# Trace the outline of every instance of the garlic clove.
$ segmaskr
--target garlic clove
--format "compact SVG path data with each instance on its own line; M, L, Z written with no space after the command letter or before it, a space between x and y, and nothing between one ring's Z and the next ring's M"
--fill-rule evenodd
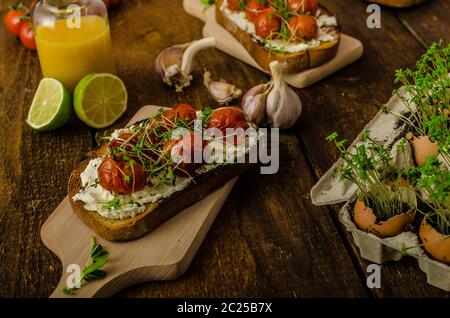
M273 85L271 81L265 84L261 84L254 87L247 92L243 98L242 103L242 107L245 113L249 116L250 120L259 126L261 126L265 124L267 120L266 103L267 97L271 90Z
M189 86L192 78L189 74L186 74L181 71L183 56L185 50L192 42L190 43L182 44L173 46L166 49L161 52L156 59L155 68L156 73L160 75L164 83L168 84L167 85L176 87L176 91L182 91L184 87Z
M215 38L210 37L196 41L172 46L162 51L158 56L155 63L155 72L160 75L164 83L170 86L174 86L177 92L181 91L186 87L190 86L192 78L190 74L192 70L195 56L200 50L207 48L216 46Z
M291 89L284 91L278 91L274 88L268 96L267 99L267 107L268 121L271 127L283 129L289 129L296 123L298 119L301 114L302 108L302 104L300 99L296 93Z
M204 76L204 84L207 88L212 97L220 104L225 104L240 96L242 94L242 90L241 90L234 85L228 83L223 80L215 81L211 79L211 74L209 71L205 71Z

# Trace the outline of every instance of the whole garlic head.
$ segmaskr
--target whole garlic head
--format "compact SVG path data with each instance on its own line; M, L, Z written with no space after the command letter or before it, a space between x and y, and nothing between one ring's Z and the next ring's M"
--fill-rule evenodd
M302 111L302 104L300 99L293 89L286 84L283 74L282 66L278 61L274 61L270 65L272 76L272 80L266 84L259 85L249 90L243 98L242 107L248 116L258 125L262 125L267 122L271 127L283 129L291 128L297 121Z

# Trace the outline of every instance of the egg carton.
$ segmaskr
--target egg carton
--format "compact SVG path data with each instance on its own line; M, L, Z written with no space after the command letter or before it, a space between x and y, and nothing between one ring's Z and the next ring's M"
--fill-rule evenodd
M373 234L359 230L353 221L351 216L355 199L346 202L339 213L339 220L346 227L347 231L351 232L353 238L356 245L359 249L361 257L373 263L382 264L389 261L399 261L406 255L412 256L418 260L419 268L426 273L428 284L437 287L446 291L450 291L450 266L432 259L426 254L420 246L420 242L418 236L412 232L404 232L394 237L384 238L380 238ZM409 249L403 251L405 247Z
M339 213L339 220L352 235L355 243L359 249L361 257L375 263L380 264L390 261L400 261L405 254L416 258L420 269L426 273L428 284L450 292L450 266L432 259L421 248L418 236L412 232L404 232L394 237L386 238L380 238L373 234L362 231L357 228L352 219L352 211L357 195L357 186L347 181L341 182L334 172L342 166L343 162L340 158L322 177L311 190L311 199L314 205L326 205L346 202ZM369 130L371 137L376 138L382 145L391 146L397 142L405 135L406 127L394 116L380 111L366 126L353 142L352 147L362 143L361 136L364 131ZM407 111L406 107L398 96L393 96L386 105L396 112ZM399 93L408 98L405 91L402 87Z

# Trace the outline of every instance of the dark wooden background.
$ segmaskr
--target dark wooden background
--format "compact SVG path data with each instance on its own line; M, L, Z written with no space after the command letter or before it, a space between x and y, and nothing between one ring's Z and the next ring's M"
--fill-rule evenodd
M366 48L361 60L307 89L297 90L304 104L304 112L295 128L281 135L281 168L277 175L260 175L256 169L241 177L185 275L176 281L147 283L119 292L118 297L316 297L450 297L449 293L427 285L425 274L418 269L416 260L408 257L399 262L390 262L382 265L382 288L371 290L365 286L367 262L361 258L351 239L337 219L338 206L314 207L307 196L311 187L336 159L336 151L323 140L331 131L339 130L347 139L353 139L390 96L393 85L393 75L397 68L412 67L430 43L441 38L450 41L450 0L436 0L408 10L382 9L382 29L367 29L366 1L359 0L322 0L323 4L336 13L345 32L361 40ZM58 282L62 269L59 261L40 241L40 227L66 194L66 184L69 174L86 152L94 146L94 131L75 119L63 129L52 133L40 133L31 130L24 121L33 96L41 77L37 54L25 49L1 27L0 33L0 297L48 297ZM183 12L180 0L126 0L121 7L111 13L112 34L119 74L125 82L130 96L129 109L117 125L122 126L143 105L150 104L171 106L184 101L198 106L215 106L199 79L204 68L246 90L268 79L265 75L219 51L209 50L201 53L196 64L194 85L184 93L178 94L164 86L153 70L154 59L162 48L200 38L203 23ZM0 4L0 16L4 16L7 6L17 1L3 0Z

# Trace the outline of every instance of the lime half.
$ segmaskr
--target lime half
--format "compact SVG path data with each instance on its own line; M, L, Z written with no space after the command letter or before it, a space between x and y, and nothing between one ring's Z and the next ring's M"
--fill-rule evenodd
M76 87L74 93L74 109L79 118L89 126L95 128L104 128L110 126L121 117L126 110L128 97L125 85L120 78L114 75L106 73L92 74L88 75L81 80Z
M33 99L31 107L26 121L28 125L34 129L42 131L50 131L59 128L71 119L72 111L72 98L70 93L66 87L59 81L51 78L43 78L40 83Z

